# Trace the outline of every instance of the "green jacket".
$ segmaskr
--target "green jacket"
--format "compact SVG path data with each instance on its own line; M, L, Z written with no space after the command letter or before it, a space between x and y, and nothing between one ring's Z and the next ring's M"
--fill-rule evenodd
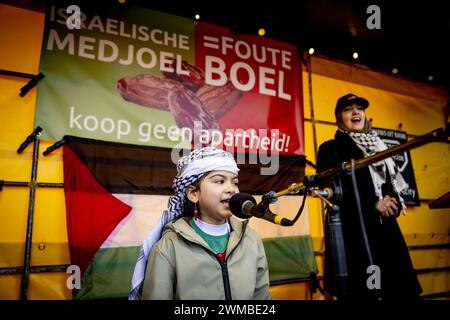
M230 223L232 228L226 251L225 262L221 264L213 251L209 248L207 244L188 224L183 218L167 224L164 229L162 237L152 250L148 261L141 299L209 300L237 299L235 300L270 299L268 265L262 241L259 235L247 225L248 221L243 222L231 216Z

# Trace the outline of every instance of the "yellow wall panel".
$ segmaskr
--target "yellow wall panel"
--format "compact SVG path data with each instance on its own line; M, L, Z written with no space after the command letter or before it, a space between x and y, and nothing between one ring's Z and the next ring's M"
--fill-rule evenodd
M312 237L312 240L314 251L321 252L323 252L324 248L325 248L324 243L324 239L322 233L320 236L316 237Z
M316 237L322 237L323 235L323 219L321 205L321 200L317 198L315 198L309 197L307 200L308 210L310 218L310 231L311 237L315 238Z
M40 143L40 153L38 169L37 176L37 181L42 182L63 183L63 156L62 147L55 150L46 156L42 154L49 146L53 145L55 141L50 141L42 140Z
M11 150L16 151L19 146L33 130L35 104L36 98L35 89L31 90L24 98L19 97L20 88L27 84L28 80L24 80L17 78L0 76L0 89L1 87L0 102L1 112L0 117L2 124L0 127L0 132L1 136L0 141L0 151L7 150ZM29 146L25 151L32 152L32 146Z
M0 300L18 300L19 298L20 286L20 282L21 280L20 275L3 275L1 276L0 277Z
M427 273L419 275L419 281L421 285L423 290L423 294L430 294L450 291L450 274L443 272L438 272L436 273Z
M424 199L429 199L433 200L438 198L446 193L450 190L450 143L431 143L412 150L411 155L417 185L419 192L419 196Z
M305 148L305 154L306 158L314 163L316 162L314 146L313 134L313 130L312 123L308 121L304 123ZM315 170L311 171L312 168L310 166L306 166L305 174L311 174L315 173Z
M434 249L430 250L410 250L411 259L416 269L436 268L440 268L450 266L450 256L448 253L448 249Z
M36 195L35 221L33 235L33 241L39 242L43 241L56 242L67 242L66 226L65 203L64 192L63 188L38 188Z
M443 118L446 106L445 101L430 99L421 99L362 85L320 75L313 74L313 86L314 114L316 119L324 121L335 122L334 111L337 99L341 96L350 92L364 97L369 100L369 107L366 111L367 117L373 119L373 126L376 127L398 130L400 122L403 130L416 135L424 134L432 130L443 126L445 122Z
M34 217L34 225L33 230L31 262L32 265L49 265L70 264L70 259L67 241L65 206L64 192L62 188L55 189L51 188L39 188L36 194L36 209Z
M32 144L29 151L28 149L19 155L15 149L0 149L0 179L7 181L30 182L31 178L32 156ZM19 147L20 143L16 145Z
M322 143L334 138L337 129L336 125L325 124L318 123L316 126L318 146L319 147Z
M58 272L56 273L36 273L30 275L29 283L28 300L61 300L72 299L72 291L67 288L67 280L70 275L65 273Z
M11 6L0 4L0 44L2 44L2 50L0 50L0 69L4 69L21 72L34 74L38 73L39 61L43 33L44 21L44 14Z
M29 189L22 187L5 187L0 193L0 220L1 222L0 243L7 243L24 242L25 238L28 209Z
M309 121L304 123L305 141L305 154L308 160L312 161L315 165L316 161L316 157L314 147L314 140L313 127L312 123ZM337 126L333 125L326 124L316 123L316 132L317 148L324 142L334 138L335 133L337 129ZM316 170L307 165L305 173L307 174L314 174Z
M44 14L11 6L0 4L0 45L2 49L0 52L0 69L34 74L38 73L39 61L43 32L44 20ZM27 84L29 80L10 76L0 76L0 87L1 89L0 100L2 126L0 126L0 152L9 151L15 151L21 143L33 129L34 115L36 95L36 88L33 89L23 97L19 96L20 88ZM3 179L10 179L4 177L3 172L0 172ZM24 170L26 174L29 174L29 170ZM19 174L15 179L21 179ZM0 168L4 164L0 162Z
M446 244L450 243L450 236L447 232L443 234L444 233L440 233L430 232L432 233L419 234L417 233L405 234L405 239L408 245L413 246L433 245L440 244Z
M318 267L317 274L319 276L323 276L324 272L324 257L323 255L320 255L316 256L316 262Z
M428 234L432 233L441 234L447 234L449 230L450 222L450 217L448 209L436 209L430 210L427 206L422 203L420 207L416 207L408 208L405 216L401 214L397 220L403 233L406 234L412 234L416 233L421 234Z
M311 119L311 109L310 97L308 79L308 72L303 70L302 74L303 94L304 117L304 118ZM307 69L303 66L304 70L306 70Z
M41 242L33 242L31 252L31 265L34 266L59 265L70 265L70 254L68 244L67 242L53 242L43 241Z
M278 285L271 286L270 289L273 299L278 300L311 300L311 296L309 291L310 287L309 282L303 282L299 283L294 283ZM318 290L313 296L313 300L323 300L323 297Z
M23 266L24 261L25 245L24 241L25 239L25 235L23 242L2 242L0 245L0 268L5 268L18 267Z

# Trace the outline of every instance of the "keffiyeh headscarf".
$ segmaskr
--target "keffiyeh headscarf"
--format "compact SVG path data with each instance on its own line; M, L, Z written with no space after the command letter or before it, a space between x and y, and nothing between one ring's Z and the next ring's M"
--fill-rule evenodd
M161 237L163 228L167 223L180 216L187 198L186 193L186 188L198 181L202 176L211 171L226 171L238 174L239 170L235 161L231 153L225 151L214 147L209 146L203 148L194 150L188 155L179 160L177 166L177 175L174 179L173 184L175 195L170 197L168 201L168 209L164 211L160 220L147 236L144 240L138 258L132 278L131 289L129 296L129 300L139 300L141 295L142 286L144 279L148 258L151 250L156 243Z
M403 198L401 197L400 192L408 187L407 183L405 181L393 159L390 157L369 165L370 172L374 186L375 192L380 201L383 197L382 192L382 185L389 179L401 203L402 212L406 213L406 206ZM368 132L351 132L341 129L340 130L349 135L363 153L364 157L370 156L387 149L385 143L381 140L376 131L372 129Z

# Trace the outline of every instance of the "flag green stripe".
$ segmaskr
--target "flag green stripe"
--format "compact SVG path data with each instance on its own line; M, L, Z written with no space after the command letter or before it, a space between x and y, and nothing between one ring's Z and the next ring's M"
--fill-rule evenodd
M274 238L263 239L263 243L264 245L269 267L270 283L285 281L300 279L309 277L311 272L317 272L317 267L314 254L311 237L309 236L298 236Z
M140 248L138 245L133 247L102 248L98 251L83 277L81 288L75 294L75 299L122 298L126 298L129 293L132 276Z
M81 289L76 292L75 299L124 298L128 296L131 280L140 247L138 246L127 247L101 248L95 256L92 262L84 275ZM263 240L269 266L269 273L271 283L287 281L293 281L304 278L308 278L311 272L317 272L317 266L315 262L311 236L290 236L292 237L269 238Z

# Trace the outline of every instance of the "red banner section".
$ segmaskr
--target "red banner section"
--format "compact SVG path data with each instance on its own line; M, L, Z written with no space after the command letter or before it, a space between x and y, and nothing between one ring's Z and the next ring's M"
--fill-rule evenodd
M296 47L292 45L260 37L234 34L225 28L201 22L196 25L195 34L195 58L197 71L202 73L204 84L196 93L208 108L209 113L214 117L218 125L209 125L209 128L221 127L222 136L212 129L210 140L226 149L231 147L239 151L261 152L297 155L304 154L304 141L301 67Z

